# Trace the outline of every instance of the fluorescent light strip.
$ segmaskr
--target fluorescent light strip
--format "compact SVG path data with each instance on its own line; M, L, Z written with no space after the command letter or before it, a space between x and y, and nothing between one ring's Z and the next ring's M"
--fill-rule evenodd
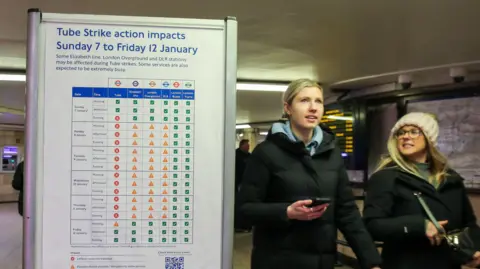
M244 91L264 91L279 92L283 92L287 89L288 85L279 84L257 83L237 83L236 86L237 90ZM25 82L26 80L26 75L16 74L0 74L0 81L18 81Z
M246 129L251 128L251 126L247 124L239 124L241 125L236 125L236 129Z
M16 81L25 82L26 80L26 75L16 74L0 74L0 81Z

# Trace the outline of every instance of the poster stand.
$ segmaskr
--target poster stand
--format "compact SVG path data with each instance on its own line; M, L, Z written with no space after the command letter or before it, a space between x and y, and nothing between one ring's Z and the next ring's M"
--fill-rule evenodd
M228 17L223 20L212 20L61 14L42 13L39 9L29 9L28 16L26 95L26 127L23 247L23 269L76 268L81 265L96 266L91 256L99 255L111 259L110 264L136 265L142 268L171 268L167 266L186 266L174 268L232 268L233 237L235 132L237 51L237 23L235 18ZM81 153L74 132L87 136L92 134L91 129L103 124L74 120L95 109L95 104L111 104L117 97L117 104L128 101L135 105L140 95L145 105L160 100L177 112L173 104L184 103L184 124L196 129L185 135L185 140L169 140L156 149L176 151L174 146L166 147L167 142L192 143L193 171L189 171L190 163L182 163L180 180L176 181L176 166L164 166L164 172L150 165L150 173L142 167L142 181L116 180L136 173L130 170L128 160L122 165L115 164L115 172L107 161L103 164L90 164L97 157ZM176 183L184 184L183 190L185 198L183 216L186 225L184 237L176 236L177 214L153 211L153 207L162 205L152 200L166 198L176 201L177 197L167 195L167 190L176 193ZM130 226L119 231L119 223L136 223L140 213L129 216L122 211L108 211L131 206L128 201L121 204L117 200L136 198L137 188L130 194L132 183L143 184L143 213L141 218L142 236L134 234L137 228ZM105 67L99 68L88 67L85 61L66 61L68 68L58 58L64 54L74 58L74 52L85 59L116 59L123 59L122 68ZM105 199L102 212L94 212L94 206L88 204L98 195L93 193L95 179L88 174L105 174L105 186L99 200ZM183 59L188 63L184 69L179 68L176 58L165 56L165 68L150 68L130 67L134 65L149 66L147 61L175 53L184 53ZM121 148L118 144L133 141L107 137L104 149L119 152L132 146ZM173 114L169 121L148 123L152 127L177 128L177 117ZM113 119L114 108L105 106L105 126L120 126ZM133 34L166 39L156 43L133 39ZM164 257L165 245L180 250L172 257ZM150 107L150 112L163 109L162 120L167 119L167 106ZM147 146L146 137L138 148L144 150L158 142L152 138ZM157 183L172 184L171 189L155 187ZM93 191L87 196L89 200L78 194L86 189ZM114 47L116 56L108 51L112 42L118 42ZM188 115L190 102L194 104L194 116ZM90 212L92 218L86 220L75 216L88 216L81 212ZM103 230L95 230L94 223L108 226ZM154 132L146 129L140 134L153 136ZM124 156L104 155L117 161ZM177 30L177 40L167 40L167 36L172 37ZM173 201L163 208L177 208ZM178 40L181 33L187 37L185 42ZM188 155L181 155L183 162L189 162ZM149 213L146 208L148 197L151 201ZM133 259L126 253L144 257ZM163 53L156 53L160 46L164 46ZM170 77L151 77L159 73ZM131 115L122 113L116 120ZM173 155L163 160L178 160ZM211 116L216 115L219 120L212 122ZM146 157L139 165L147 166ZM123 37L128 45L120 45ZM160 223L168 223L168 228L162 227ZM104 33L122 34L115 37ZM124 233L123 238L118 238L117 233ZM95 68L100 71L84 73ZM178 134L173 131L162 136ZM167 182L167 175L175 177ZM93 102L90 109L83 107ZM96 169L104 165L111 168ZM110 136L112 129L105 129ZM183 238L183 245L176 243ZM116 248L101 247L105 244ZM137 125L147 126L145 121ZM210 121L211 126L202 126ZM189 125L190 119L196 122ZM85 170L88 165L94 168ZM130 210L137 210L135 205Z

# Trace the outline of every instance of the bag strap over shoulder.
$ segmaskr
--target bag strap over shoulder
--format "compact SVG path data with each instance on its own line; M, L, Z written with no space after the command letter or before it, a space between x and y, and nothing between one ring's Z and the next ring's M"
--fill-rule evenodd
M445 232L444 228L440 225L435 217L432 213L428 206L422 197L422 194L419 192L415 192L414 194L417 198L423 209L427 215L429 219L440 233L445 233Z

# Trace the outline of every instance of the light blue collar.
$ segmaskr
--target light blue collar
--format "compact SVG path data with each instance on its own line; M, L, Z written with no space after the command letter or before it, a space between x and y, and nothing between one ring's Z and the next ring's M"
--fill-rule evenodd
M291 129L290 122L288 121L285 123L274 123L272 126L272 134L278 133L282 133L286 135L292 142L299 142L300 140L294 135L292 130ZM312 156L321 143L323 139L323 132L319 126L316 126L313 131L313 133L312 140L308 143L306 144L306 148L310 153Z

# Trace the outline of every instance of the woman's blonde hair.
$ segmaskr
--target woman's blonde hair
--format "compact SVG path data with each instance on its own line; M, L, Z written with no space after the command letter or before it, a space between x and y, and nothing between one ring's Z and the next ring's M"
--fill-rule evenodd
M422 178L420 172L415 163L409 160L400 153L397 146L397 140L394 135L396 134L391 134L389 138L387 143L388 155L381 159L375 171L376 172L384 168L393 164L399 167L403 170L418 177ZM447 159L435 146L422 132L422 136L426 141L427 157L427 161L430 165L430 176L428 180L431 183L437 182L440 183L443 181L447 174L448 168Z
M323 94L323 89L316 81L309 79L304 78L302 79L298 79L293 81L288 85L287 90L283 93L282 100L283 100L282 104L286 103L290 105L292 104L293 100L298 94L301 91L305 88L310 87L314 87L318 88ZM282 112L284 113L282 117L287 118L288 116L285 110Z

